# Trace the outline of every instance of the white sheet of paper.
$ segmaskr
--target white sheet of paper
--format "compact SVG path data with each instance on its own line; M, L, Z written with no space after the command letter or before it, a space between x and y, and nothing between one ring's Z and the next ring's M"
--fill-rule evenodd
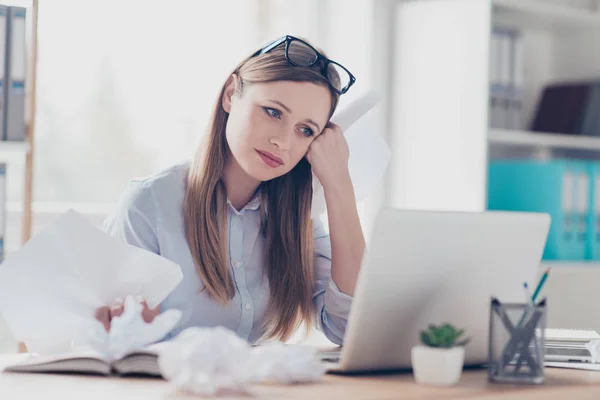
M374 131L374 123L365 114L373 108L379 101L380 95L371 89L352 102L337 111L330 120L343 130L349 149L349 173L354 187L356 202L362 201L370 195L381 181L390 158L390 151L384 139ZM311 214L313 218L318 217L326 211L326 205L323 188L317 177L313 175L313 197Z
M545 335L546 341L551 341L555 340L564 341L576 341L574 342L590 341L600 339L600 334L593 330L584 330L562 329L545 329Z
M600 364L591 363L583 362L544 362L544 366L547 367L557 368L572 369L586 370L595 371L600 371Z
M78 213L71 210L57 219L50 227L38 234L17 251L9 256L0 266L0 311L16 339L27 343L29 349L35 351L68 341L88 329L98 307L111 304L116 298L124 298L128 295L142 295L151 307L156 307L182 280L182 272L177 264L151 252L129 245L97 228Z

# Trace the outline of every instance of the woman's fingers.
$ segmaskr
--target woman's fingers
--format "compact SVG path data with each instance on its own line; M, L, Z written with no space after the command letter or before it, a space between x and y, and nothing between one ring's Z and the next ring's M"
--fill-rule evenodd
M115 317L121 316L124 310L124 303L123 299L117 299L113 304L110 309L110 315L111 319Z
M140 304L145 308L147 307L147 303L144 297L139 295L136 296L136 301Z
M124 311L124 299L118 299L109 307L105 306L97 309L95 315L96 319L102 323L107 332L110 331L111 320L122 315ZM151 323L160 312L160 306L153 309L150 309L145 299L141 296L136 296L136 301L143 306L141 316L146 323Z
M101 307L96 310L96 314L95 315L96 319L102 323L104 327L107 332L110 330L110 312L109 308L105 306L106 307Z
M147 323L151 323L154 319L160 312L160 307L157 307L153 309L149 308L149 307L145 299L138 297L138 300L143 307L142 314L141 313L143 320Z

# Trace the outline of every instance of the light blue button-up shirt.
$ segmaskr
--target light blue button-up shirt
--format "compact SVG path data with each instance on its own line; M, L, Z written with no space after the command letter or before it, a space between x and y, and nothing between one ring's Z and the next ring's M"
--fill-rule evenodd
M235 332L240 337L254 343L260 340L264 333L262 329L269 300L269 289L265 267L265 239L260 233L261 219L260 202L257 196L239 212L228 202L227 212L230 270L235 281L236 293L229 305L225 306L209 298L206 291L201 291L201 279L197 272L185 235L183 212L186 181L189 164L182 164L171 168L149 178L132 180L113 213L106 219L104 227L108 233L128 243L156 253L178 264L182 268L183 280L161 304L161 310L175 308L184 312L180 323L168 336L173 337L182 330L192 326L203 327L223 326ZM315 218L314 223L315 279L313 293L316 326L334 343L342 344L352 298L341 292L331 277L331 249L329 235L320 221Z

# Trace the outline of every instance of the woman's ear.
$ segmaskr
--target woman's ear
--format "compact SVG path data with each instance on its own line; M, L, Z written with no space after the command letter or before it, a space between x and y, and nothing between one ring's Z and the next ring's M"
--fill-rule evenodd
M225 112L230 113L231 107L232 99L235 94L238 87L239 79L238 74L232 74L228 79L225 85L225 88L222 99L222 106Z

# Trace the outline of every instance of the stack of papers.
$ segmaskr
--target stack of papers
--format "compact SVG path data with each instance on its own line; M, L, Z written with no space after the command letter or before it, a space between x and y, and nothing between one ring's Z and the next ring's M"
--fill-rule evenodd
M600 339L600 335L596 331L590 330L552 329L545 329L545 366L552 367L573 368L574 365L583 364L592 365L592 356L587 347L588 343Z
M74 211L69 211L57 219L53 225L33 238L0 265L0 311L16 339L26 343L30 351L39 352L70 341L88 333L95 322L95 312L97 308L111 304L118 298L124 298L129 295L140 295L146 299L150 307L157 307L183 278L179 265L156 254L127 244L105 233Z

